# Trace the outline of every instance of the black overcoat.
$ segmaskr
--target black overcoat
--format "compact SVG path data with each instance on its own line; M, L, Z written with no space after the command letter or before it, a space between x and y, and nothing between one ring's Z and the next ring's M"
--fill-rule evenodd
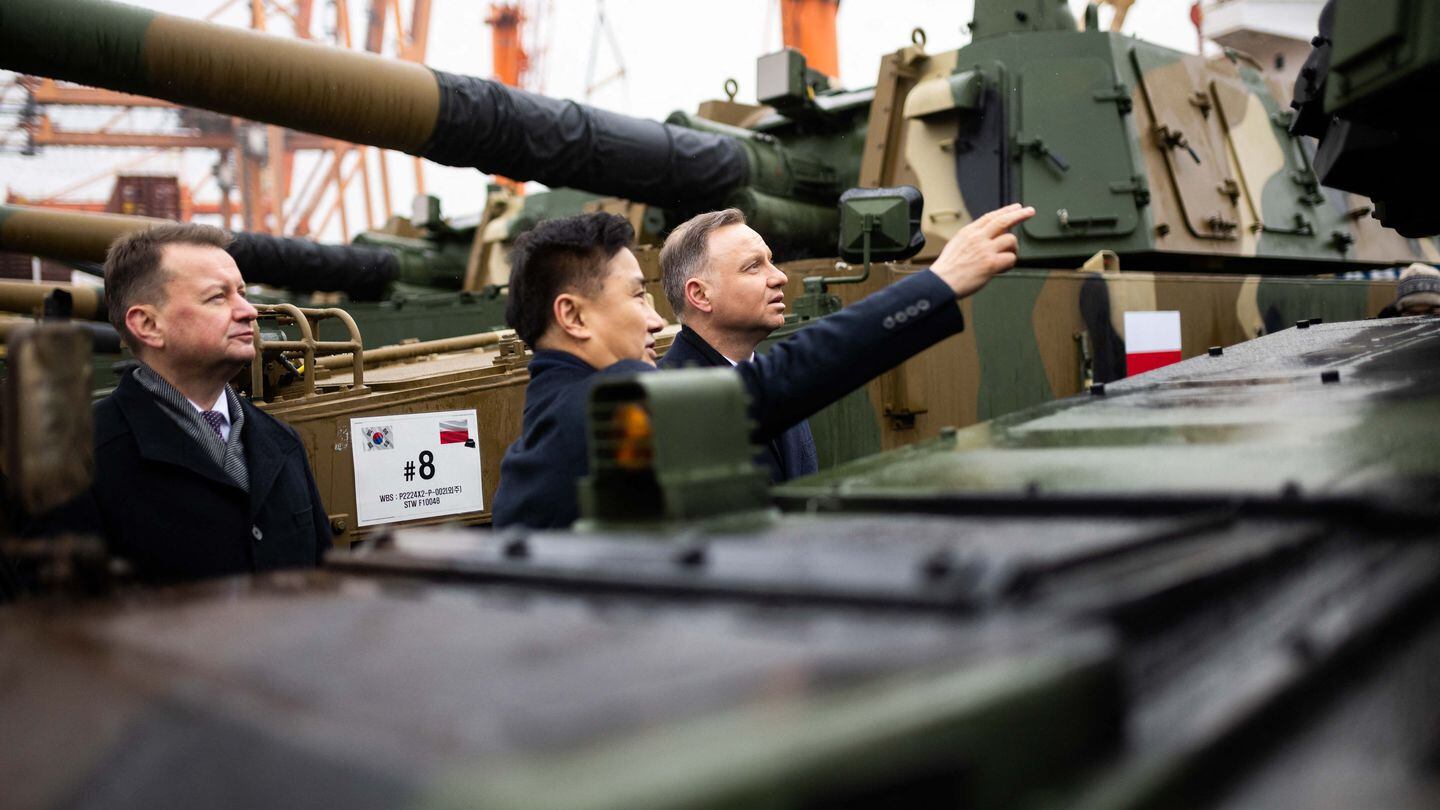
M130 562L141 581L172 582L319 564L331 543L329 522L319 498L302 443L294 430L240 398L245 418L242 434L250 483L249 494L233 483L207 452L177 426L150 392L126 373L113 393L94 406L96 480L86 496L39 523L51 532L58 528L95 532L104 537L111 553Z

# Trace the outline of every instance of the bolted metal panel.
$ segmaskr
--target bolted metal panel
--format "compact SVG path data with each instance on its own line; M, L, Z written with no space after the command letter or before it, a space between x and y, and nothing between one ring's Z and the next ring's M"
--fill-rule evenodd
M1113 101L1095 98L1097 94L1114 91L1116 80L1112 66L1097 57L1080 56L1028 61L1020 70L1020 116L1016 125L1015 156L1020 161L1018 197L1037 209L1037 215L1022 226L1026 235L1035 239L1067 239L1104 236L1123 236L1135 230L1139 221L1130 137Z

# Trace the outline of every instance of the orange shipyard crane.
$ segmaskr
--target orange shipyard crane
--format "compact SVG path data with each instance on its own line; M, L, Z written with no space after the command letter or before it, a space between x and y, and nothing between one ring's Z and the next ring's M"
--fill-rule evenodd
M495 80L512 87L520 87L529 69L529 57L522 39L522 32L527 16L518 3L492 3L486 23L492 27L492 68Z
M804 56L808 66L832 79L838 79L839 73L836 20L840 0L781 0L781 23L784 46L800 51Z
M364 200L366 227L376 226L369 174L369 149L331 139L180 107L162 101L21 76L16 81L30 93L30 107L42 111L23 121L30 146L99 146L152 148L149 158L171 149L210 148L220 152L215 172L189 188L181 188L185 212L200 214L217 210L225 227L231 227L235 212L229 195L233 186L239 189L241 227L247 230L303 236L323 231L337 215L345 238L351 235L345 201L351 182L359 175ZM385 47L387 21L393 16L395 31L394 57L408 60L424 61L432 0L413 0L408 31L401 18L400 0L371 0L366 39L366 49L380 54ZM314 0L296 0L288 5L277 0L226 0L205 17L212 20L243 1L249 6L251 29L265 31L268 17L279 15L289 19L298 38L311 39ZM119 107L120 112L97 130L83 131L57 128L43 110L49 106ZM164 132L139 132L114 129L116 125L137 107L177 110L182 129ZM350 22L347 0L330 0L335 16L333 45L350 48ZM298 150L320 151L309 176L297 191L291 181ZM392 207L385 152L378 150L382 201L384 216L389 219ZM219 181L219 205L192 201L202 187L212 180ZM65 203L61 198L75 188L30 201L43 204L74 205L87 208L105 203ZM424 179L420 158L414 159L417 193L423 193ZM316 226L310 224L326 201L328 205Z
M300 236L323 232L338 214L341 233L348 239L350 231L346 202L347 192L358 173L363 198L366 228L373 229L376 223L370 176L371 152L377 154L381 204L384 219L388 221L393 215L387 152L332 140L326 158L316 162L301 187L304 203L297 199L290 208L280 232ZM365 49L376 54L384 53L387 23L392 17L395 27L394 56L405 61L424 62L431 16L430 0L413 0L408 31L402 19L400 0L371 0L366 26ZM281 13L292 18L301 37L309 39L312 0L297 0L294 14L274 0L251 0L253 19L267 3L273 3ZM347 0L330 0L335 13L333 45L347 49L352 47L350 14ZM283 184L282 200L289 197L290 165L277 168L272 185ZM423 194L425 187L423 161L412 157L416 194ZM330 203L316 226L311 223L322 203L328 199ZM252 22L252 27L259 28L263 25L263 13L259 24ZM293 155L287 154L287 163L293 165Z
M522 40L522 30L527 18L519 3L492 3L486 23L492 28L492 72L495 80L508 86L520 88L530 68L529 57ZM524 195L524 182L497 176L493 180L514 195Z
M209 180L219 179L220 202L217 207L223 223L229 228L234 213L229 194L236 178L240 183L240 215L245 229L272 232L277 228L278 199L288 190L290 169L295 150L326 148L332 140L273 128L261 130L234 119L157 100L30 77L18 77L17 82L28 91L30 108L42 111L21 119L31 149L48 146L147 148L154 150L147 158L175 149L213 149L220 152L215 171L190 188L181 187L182 199L191 199ZM119 112L97 129L87 131L58 128L43 109L66 106L119 108ZM143 132L115 129L132 111L142 108L173 109L179 118L180 129L161 132ZM297 0L294 12L284 12L294 20L297 34L307 37L313 0ZM267 4L262 0L251 0L251 26L263 31ZM66 205L62 199L71 189L32 200L44 206ZM211 20L236 3L231 0L207 15ZM205 213L209 205L202 205L198 211L192 206L183 206L180 213ZM115 170L101 173L89 182L119 173ZM73 204L86 208L105 203L78 202ZM265 162L270 164L269 176L262 176ZM267 161L266 154L278 157Z

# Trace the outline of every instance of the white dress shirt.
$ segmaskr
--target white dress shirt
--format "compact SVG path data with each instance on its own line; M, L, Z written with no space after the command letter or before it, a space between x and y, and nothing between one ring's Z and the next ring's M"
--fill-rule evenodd
M739 361L734 360L730 358L722 353L721 356L725 358L729 362L732 367L737 366ZM745 360L749 361L753 361L755 357L755 353L754 352Z

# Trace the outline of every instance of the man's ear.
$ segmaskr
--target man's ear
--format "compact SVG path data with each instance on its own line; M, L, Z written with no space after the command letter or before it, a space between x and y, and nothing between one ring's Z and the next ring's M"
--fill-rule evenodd
M686 307L704 313L709 313L713 311L714 306L711 300L708 287L701 279L693 276L686 280L683 289Z
M141 346L132 347L132 351L141 347L152 349L162 349L165 344L163 330L158 321L156 307L146 304L137 304L132 306L126 311L125 324L130 334Z
M583 297L570 293L562 293L556 297L552 303L552 314L555 326L575 340L588 340L591 336L591 331L586 320L586 302Z

